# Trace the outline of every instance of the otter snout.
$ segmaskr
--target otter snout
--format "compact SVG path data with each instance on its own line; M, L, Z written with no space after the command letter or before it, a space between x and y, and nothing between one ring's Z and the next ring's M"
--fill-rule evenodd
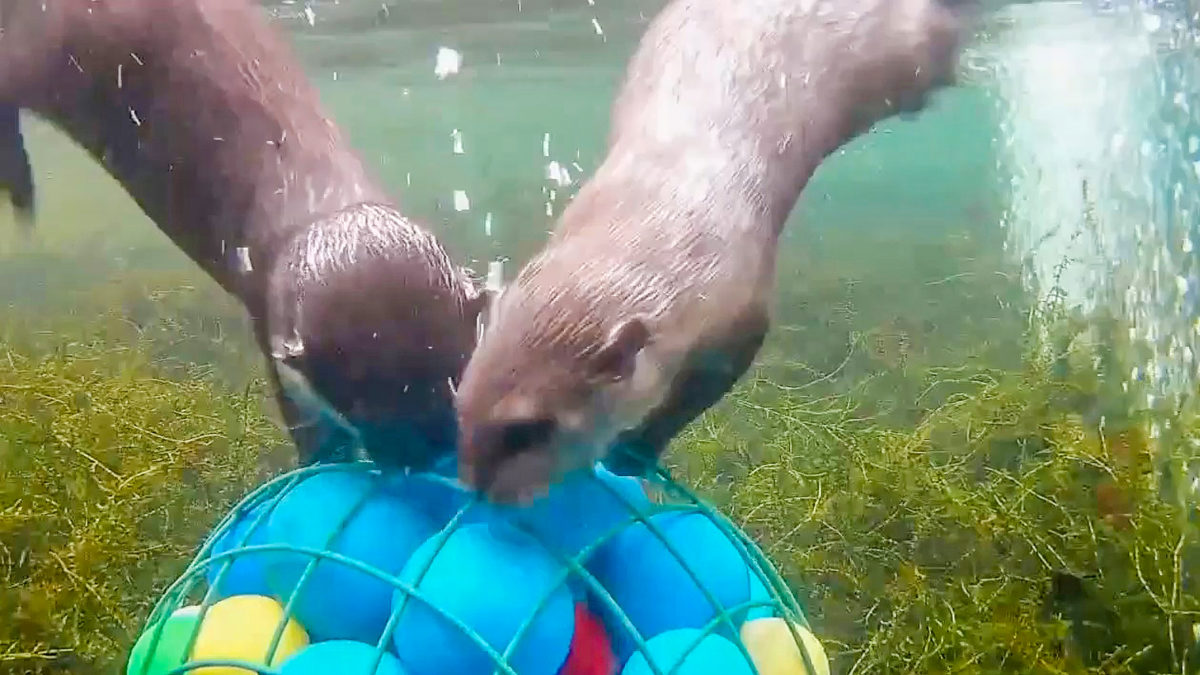
M485 494L490 501L501 503L526 502L547 490L557 471L557 459L550 446L558 424L551 418L536 418L485 423L475 428L463 431L460 446L460 480L465 484Z

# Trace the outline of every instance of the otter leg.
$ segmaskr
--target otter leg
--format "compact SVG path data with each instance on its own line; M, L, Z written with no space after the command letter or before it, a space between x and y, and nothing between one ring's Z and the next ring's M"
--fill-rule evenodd
M0 190L7 192L15 213L18 224L26 228L32 227L34 218L34 184L30 162L20 125L20 107L8 104L0 104Z
M721 348L706 350L695 358L676 380L666 400L648 416L644 424L620 434L604 461L608 469L620 475L644 475L655 466L672 439L706 410L721 400L751 366L765 339L769 323L766 314L738 323L739 332Z

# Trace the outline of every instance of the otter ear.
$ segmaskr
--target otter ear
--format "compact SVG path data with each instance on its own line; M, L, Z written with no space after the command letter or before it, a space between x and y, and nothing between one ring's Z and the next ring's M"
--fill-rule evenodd
M305 355L305 344L295 323L291 321L282 322L278 321L271 322L276 325L269 329L268 342L269 356L272 361L296 368Z
M649 341L650 333L645 321L639 317L633 317L620 322L610 333L607 341L594 358L592 368L595 377L616 382L626 379L633 374L639 354Z
M270 360L276 363L283 363L295 368L305 354L305 344L301 335L300 306L301 289L294 284L278 284L279 275L272 271L268 278L267 302L265 316L260 324L256 325L256 331L261 341L265 338L267 354Z

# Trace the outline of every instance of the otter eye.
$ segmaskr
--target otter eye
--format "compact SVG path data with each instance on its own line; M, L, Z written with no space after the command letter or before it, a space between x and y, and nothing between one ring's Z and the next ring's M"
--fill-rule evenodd
M545 444L549 441L556 427L555 420L548 418L511 423L505 426L501 435L500 442L501 448L506 454L519 452L534 446Z

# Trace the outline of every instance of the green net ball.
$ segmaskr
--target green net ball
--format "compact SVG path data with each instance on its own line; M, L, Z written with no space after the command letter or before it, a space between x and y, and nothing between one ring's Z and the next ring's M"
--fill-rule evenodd
M305 673L325 662L344 661L340 674L500 673L508 675L691 674L828 675L828 662L793 594L755 544L726 518L661 472L644 480L614 475L600 467L568 478L532 505L517 507L486 504L451 477L434 472L414 475L384 474L370 462L307 466L270 481L246 497L217 527L182 576L163 594L131 655L127 675L228 675ZM222 626L204 625L212 605L246 600L277 603L271 612L222 612ZM198 652L196 635L236 636L236 649L211 640ZM261 585L260 579L279 579L283 569L288 583ZM149 639L159 633L152 660ZM255 595L228 594L239 589Z

